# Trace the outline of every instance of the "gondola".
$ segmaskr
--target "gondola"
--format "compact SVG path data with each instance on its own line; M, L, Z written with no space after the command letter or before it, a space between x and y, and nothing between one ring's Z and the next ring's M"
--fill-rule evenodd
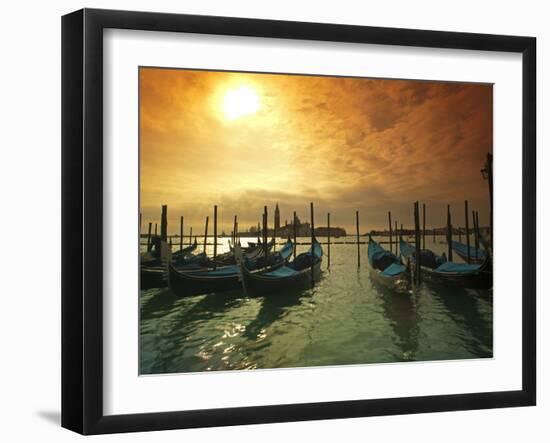
M275 240L273 239L268 242L266 248L263 243L259 243L254 246L250 248L245 248L243 252L244 256L248 259L253 260L261 257L265 255L265 248L268 252L272 250L275 244ZM237 264L235 258L234 249L230 247L230 251L227 252L216 257L215 261L217 265L233 265Z
M320 268L323 254L321 245L315 240L312 248L307 252L300 254L291 262L283 266L273 267L255 272L250 269L250 263L246 260L241 261L242 286L247 296L251 297L260 296L309 287L312 281L312 259L313 261L313 274L314 280L318 280L320 276L321 272Z
M193 244L181 249L176 251L172 253L172 258L180 257L185 257L189 255L197 248L198 244L196 238Z
M242 251L245 252L250 252L256 248L256 247L261 245L262 244L261 241L255 242L251 242L249 241L246 247L241 247ZM234 248L233 244L229 243L230 251L232 251L235 249Z
M182 297L233 290L241 288L240 275L240 266L236 264L221 266L214 269L191 270L179 269L170 262L168 283L170 288L176 296ZM247 260L253 270L268 267L276 268L284 265L293 252L293 244L289 240L280 250L272 254L268 254L267 259L262 253L253 258L247 258L243 256L243 260Z
M368 249L368 259L371 278L378 284L392 290L399 292L407 292L410 284L410 273L408 267L402 264L399 257L398 257L390 251L385 250L380 244L375 241L369 236Z
M167 266L161 264L159 259L159 263L154 265L144 265L140 266L140 289L144 290L146 289L166 287L168 283L167 272ZM204 267L208 262L208 258L204 252L185 259L174 260L170 263L177 269L183 271L197 271L205 268Z
M449 262L444 256L440 256L429 250L422 249L420 259L422 279L430 282L447 286L453 286L468 289L488 289L492 288L493 281L492 262L489 255L487 254L482 264L470 264ZM403 257L411 260L411 268L414 268L413 263L416 255L414 246L400 239L400 252Z
M472 264L482 264L487 254L485 250L464 244L456 241L452 241L451 246L454 252L459 256L466 262L468 262L468 249L469 251L469 262Z
M176 261L181 266L193 263L203 265L205 264L206 254L193 254L193 252L197 247L197 243L195 239L195 243L186 247L171 253L171 260ZM156 267L161 266L162 262L160 257L161 241L159 237L155 240L153 240L153 247L151 251L141 253L140 258L140 266L145 267Z

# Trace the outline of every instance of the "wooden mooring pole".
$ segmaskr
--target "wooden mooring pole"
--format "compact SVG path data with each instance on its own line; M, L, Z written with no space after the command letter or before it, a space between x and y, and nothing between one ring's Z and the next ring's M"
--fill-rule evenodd
M357 253L357 260L358 268L360 268L360 243L359 238L360 234L359 227L359 211L356 211L356 233Z
M192 227L190 227L189 238L189 245L193 244L192 243Z
M327 269L331 268L330 267L330 254L331 238L330 219L330 213L327 213L327 243L328 241L327 248Z
M297 218L295 210L293 213L293 257L295 260L296 256L296 250L297 232L297 228L296 224Z
M267 241L268 235L268 213L267 206L264 206L263 223L263 240L264 258L266 259L266 263L267 265L268 245L267 246L268 239Z
M214 207L214 242L213 251L214 269L216 269L217 246L217 209L218 209L216 204Z
M161 222L161 240L165 242L167 241L167 205L162 205Z
M421 238L420 227L419 206L419 202L414 202L414 214L415 236L415 253L414 268L415 266L414 275L414 279L416 284L421 284Z
M426 225L426 207L425 203L423 203L423 207L422 230L422 249L426 249L425 243Z
M152 222L149 222L148 227L147 244L147 250L148 252L151 251L152 246L151 237L152 226Z
M395 237L395 253L397 257L398 255L398 247L399 243L398 238L398 224L396 219L395 221L395 231L394 229Z
M232 239L233 245L235 245L237 241L237 215L234 215L233 233Z
M400 226L400 230L398 240L398 244L397 253L398 259L400 255L400 239L402 238L403 234L403 225L401 222Z
M207 240L208 232L209 216L206 216L205 224L204 239L203 248L203 252L206 252Z
M450 205L448 205L447 210L447 232L448 254L448 261L452 261L453 257L452 250L452 223L451 216Z
M473 210L471 211L473 227L474 241L474 246L476 250L476 258L477 256L477 251L479 248L478 229L476 221L476 212L477 211Z
M180 252L183 248L183 244L184 230L184 217L182 216L180 216L180 247L179 245Z
M391 252L393 250L392 233L392 224L391 215L391 211L388 212L389 231L389 248Z
M275 252L277 248L276 249L277 243L277 225L275 217L276 214L274 212L274 222L273 227L274 225L273 232L273 238L274 242L273 251Z
M470 252L470 238L469 221L468 200L465 200L465 225L466 235L467 255L467 263L469 264L471 263Z
M311 284L312 288L314 287L315 277L315 257L314 250L315 236L314 231L315 227L314 222L314 207L313 202L310 202L310 207L311 229Z
M477 235L477 240L478 242L482 241L480 239L481 231L479 227L479 212L476 211L476 217ZM479 248L479 245L478 246Z

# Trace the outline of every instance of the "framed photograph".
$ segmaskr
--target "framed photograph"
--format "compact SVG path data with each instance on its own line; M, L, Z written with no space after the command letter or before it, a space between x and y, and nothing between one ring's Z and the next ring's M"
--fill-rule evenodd
M536 42L535 38L236 18L83 9L62 17L62 426L83 434L93 434L536 405L536 219L535 78Z

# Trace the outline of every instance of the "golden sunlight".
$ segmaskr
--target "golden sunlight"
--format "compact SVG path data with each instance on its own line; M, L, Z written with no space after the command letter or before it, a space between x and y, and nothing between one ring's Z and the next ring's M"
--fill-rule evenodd
M258 95L252 88L245 86L238 87L240 88L230 90L225 94L223 102L223 110L225 117L229 120L233 120L243 116L255 113L259 110L260 102Z

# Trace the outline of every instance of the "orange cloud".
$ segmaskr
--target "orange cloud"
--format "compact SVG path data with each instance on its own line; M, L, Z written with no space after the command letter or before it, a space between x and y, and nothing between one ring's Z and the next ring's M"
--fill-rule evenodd
M239 73L143 68L140 72L140 112L141 208L144 222L158 220L161 204L168 204L172 231L176 233L180 214L198 232L214 204L219 205L221 229L231 230L233 214L238 214L241 228L256 224L264 205L272 207L279 201L284 221L295 210L306 220L309 200L315 201L320 221L329 210L334 223L352 230L355 210L360 209L365 230L385 226L388 209L399 222L410 226L413 200L427 202L430 225L442 226L447 203L453 204L456 225L463 223L463 199L469 199L472 207L479 210L482 224L488 222L488 191L480 173L486 153L492 151L492 85L441 82ZM233 119L227 119L223 109L225 93L243 86L256 92L259 105L258 111Z

